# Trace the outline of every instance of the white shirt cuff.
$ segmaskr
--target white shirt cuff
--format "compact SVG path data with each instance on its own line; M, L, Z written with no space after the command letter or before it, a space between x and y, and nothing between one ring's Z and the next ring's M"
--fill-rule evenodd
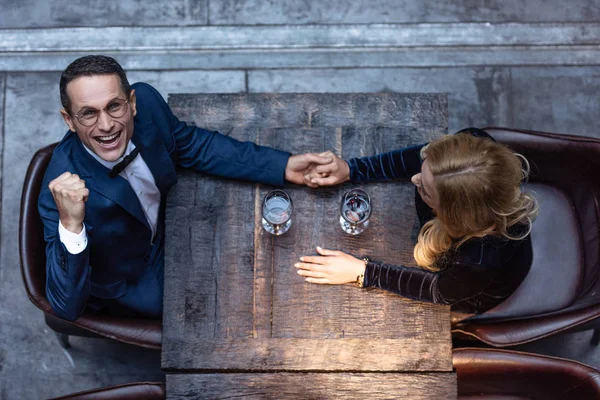
M70 254L78 254L85 250L87 246L87 236L85 226L83 223L83 230L78 234L76 234L67 230L62 224L59 219L59 228L58 226L59 236L61 241L65 246L67 250Z

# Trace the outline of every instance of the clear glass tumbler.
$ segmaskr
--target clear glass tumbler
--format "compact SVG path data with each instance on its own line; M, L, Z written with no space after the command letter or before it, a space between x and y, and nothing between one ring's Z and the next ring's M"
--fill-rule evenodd
M274 235L281 235L288 231L292 222L291 217L293 209L292 201L289 195L285 191L277 189L268 192L263 199L262 208L262 227L268 232Z
M347 233L353 235L361 234L368 226L372 210L370 198L368 194L363 189L352 189L344 194L340 206L340 223L343 230Z

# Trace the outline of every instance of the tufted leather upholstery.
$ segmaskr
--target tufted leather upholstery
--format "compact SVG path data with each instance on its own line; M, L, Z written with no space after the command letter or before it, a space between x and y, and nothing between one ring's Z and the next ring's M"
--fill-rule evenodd
M52 399L50 400L137 400L141 399L148 400L162 400L166 398L164 383L146 382L119 385L70 394L65 396Z
M528 159L531 167L529 190L533 191L540 205L540 213L533 227L531 235L534 256L531 270L525 280L513 295L500 305L485 313L453 323L453 335L457 338L475 338L497 347L511 346L528 342L561 332L595 328L600 314L600 174L600 140L593 138L497 128L484 128L498 141L505 144Z
M37 209L38 198L44 174L56 144L52 144L37 151L31 161L25 177L21 201L21 214L19 230L19 247L21 262L21 272L28 296L33 303L45 313L46 321L51 328L57 332L69 335L105 337L148 348L161 349L162 333L162 324L160 320L115 317L106 315L97 315L86 312L74 322L69 322L56 317L45 295L46 268L45 245L43 234L43 225Z
M535 354L497 349L467 348L453 349L453 365L457 373L459 400L474 399L486 400L499 399L542 399L547 400L600 399L600 371L579 362Z

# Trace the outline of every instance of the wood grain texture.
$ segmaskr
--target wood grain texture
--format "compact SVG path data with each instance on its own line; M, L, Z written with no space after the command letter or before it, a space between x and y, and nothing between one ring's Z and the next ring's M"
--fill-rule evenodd
M392 128L400 132L407 144L431 139L445 133L447 129L447 99L445 94L352 93L288 93L256 93L252 94L177 94L169 96L169 104L174 112L181 120L193 122L199 126L233 136L252 129L270 129L285 128L304 129L350 127ZM322 143L306 143L307 149L288 149L308 151L310 147L320 147L324 150L330 150ZM392 150L389 148L376 151Z
M295 203L291 229L285 235L273 237L260 227L260 203L269 186L214 178L181 170L179 183L170 193L167 203L163 354L163 367L172 371L201 370L393 371L452 371L449 307L416 302L377 290L360 290L351 285L325 286L306 284L293 266L300 255L314 254L317 245L393 263L412 264L412 234L416 222L413 200L414 190L409 183L383 183L363 185L372 197L374 211L367 231L355 237L344 234L338 223L340 197L352 185L315 189L291 185L285 187ZM296 94L176 95L170 97L170 105L179 118L242 140L249 140L293 153L331 150L345 158L369 155L431 140L446 132L446 99L444 95L379 93L375 94Z
M390 373L385 374L377 373L276 373L246 374L230 373L232 374L167 375L166 383L167 399L176 400L205 398L217 399L373 399L434 400L453 400L457 398L456 376L452 373L418 373L412 374Z
M163 367L167 372L180 370L207 371L227 370L242 371L330 371L398 372L403 371L451 371L451 342L441 337L425 341L419 338L391 339L377 339L363 338L328 340L316 339L279 339L275 338L263 339L222 339L200 340L185 343L171 341L163 345L163 352L169 354L169 358L163 360Z

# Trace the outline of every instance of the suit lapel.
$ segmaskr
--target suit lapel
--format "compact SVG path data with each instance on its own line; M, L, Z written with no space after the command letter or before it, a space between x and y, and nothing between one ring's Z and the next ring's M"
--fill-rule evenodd
M135 145L139 147L141 145L141 155L148 166L155 180L156 185L163 196L165 196L168 190L175 184L177 180L175 168L166 148L164 144L160 139L156 126L151 121L143 124L136 123L134 133L132 140Z
M86 181L86 186L97 193L113 201L135 217L147 227L150 228L138 198L128 182L120 176L113 178L108 177L109 169L103 166L97 161L87 152L78 138L75 139L76 147L72 153L73 162L80 173L80 177Z

